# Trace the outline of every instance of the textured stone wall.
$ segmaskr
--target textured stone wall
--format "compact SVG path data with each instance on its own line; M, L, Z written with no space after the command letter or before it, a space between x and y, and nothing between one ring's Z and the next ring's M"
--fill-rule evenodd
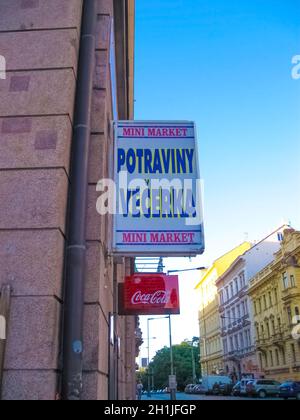
M13 286L13 295L6 356L3 399L55 399L59 395L61 367L61 318L63 302L64 253L66 229L66 217L73 118L82 7L82 0L0 0L0 54L6 57L8 72L6 80L0 81L0 283ZM99 217L96 211L96 184L99 179L108 176L112 139L110 123L112 119L112 107L109 62L109 53L113 0L97 0L97 23L96 62L94 75L91 144L89 170L89 190L87 223L87 265L85 299L84 344L84 399L108 399L109 364L108 360L109 314L113 312L113 287L114 265L108 251L111 239L112 217ZM117 322L117 333L121 340L119 360L119 398L134 398L134 341L135 320L120 317ZM126 263L118 265L117 280L123 281Z
M10 284L13 288L13 294L5 366L3 399L55 399L57 391L60 343L60 323L62 304L63 269L66 214L72 127L82 2L78 0L0 0L1 9L0 20L0 52L6 59L8 73L6 80L0 80L0 284Z

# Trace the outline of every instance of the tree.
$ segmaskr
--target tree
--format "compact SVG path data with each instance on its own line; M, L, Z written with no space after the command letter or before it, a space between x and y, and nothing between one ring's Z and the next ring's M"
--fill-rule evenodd
M193 383L193 366L192 355L194 356L196 377L200 379L200 364L199 360L200 356L199 345L199 338L193 338L193 341L185 341L179 345L173 345L174 370L177 377L178 389L183 390L188 383ZM170 348L166 347L158 351L149 366L149 370L154 373L154 383L156 389L161 389L168 386L168 379L171 371L170 360ZM147 386L146 382L143 386Z

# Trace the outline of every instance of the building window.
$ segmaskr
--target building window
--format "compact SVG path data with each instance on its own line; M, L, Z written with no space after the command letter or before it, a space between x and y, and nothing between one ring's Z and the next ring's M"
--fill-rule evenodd
M229 310L227 313L227 325L230 326L231 326L231 315Z
M234 292L233 283L231 283L230 285L230 289L231 299L234 295Z
M223 290L221 290L219 295L220 299L220 304L223 305L224 301Z
M233 338L234 337L230 337L230 351L233 352L234 351Z
M289 325L292 325L292 312L291 307L287 307L287 314Z
M235 335L234 339L235 337L235 350L238 351L239 350L239 346L238 335Z
M259 309L259 313L262 313L262 308L261 299L260 297L258 301Z
M257 306L257 301L255 301L254 304L254 311L256 317L258 315Z
M221 317L222 328L224 329L226 326L226 319L225 321L224 317Z
M246 300L244 301L245 309L245 314L248 315L249 314L248 305L248 300Z
M248 330L248 347L250 348L252 343L252 339L250 330Z
M277 288L274 289L275 304L279 303L278 302L278 297Z
M288 277L287 272L285 272L282 274L283 288L284 290L288 288L289 284L288 286Z
M237 295L239 291L239 289L238 281L237 277L234 281L235 285L235 291Z
M248 339L248 335L246 330L244 333L245 343L245 347L248 348L249 346Z
M245 275L243 271L239 276L241 288L242 290L245 286Z
M272 297L272 293L270 292L268 293L269 297L269 307L272 307L273 306Z
M236 315L235 308L232 308L232 318L233 322L236 322Z
M291 287L296 287L295 280L295 279L294 275L290 275L290 281Z
M268 333L267 338L270 338L270 334L271 336L270 331L270 326L268 320L266 323L267 331L267 335Z
M266 311L267 309L267 304L266 295L263 295L264 310Z
M224 339L223 342L224 353L227 354L228 352L228 344L227 339Z
M244 349L244 338L242 333L240 333L240 341L241 349Z
M271 349L270 354L270 362L272 368L274 365L273 355L273 351Z
M279 316L277 320L278 322L278 328L280 334L281 332L281 319Z
M225 290L226 292L226 301L229 301L229 290L227 286Z
M263 354L259 353L260 368L261 372L263 369L263 360L262 355Z
M286 358L285 349L282 349L282 355L283 365L286 365Z
M293 363L296 363L297 361L296 352L295 345L293 344L291 344L291 348L292 358Z
M266 338L264 336L264 327L265 326L261 325L261 329L262 339Z
M256 326L256 331L257 341L259 341L260 337L259 326Z
M243 301L242 304L243 312L243 316L246 316L247 314L247 305L246 301Z
M265 367L268 368L268 355L269 354L265 353Z
M277 348L275 351L276 363L276 365L279 366L280 364L279 350Z
M241 316L241 312L240 305L239 303L237 306L237 316L240 321Z
M276 332L275 329L275 321L273 318L271 322L272 324L272 333L274 336Z

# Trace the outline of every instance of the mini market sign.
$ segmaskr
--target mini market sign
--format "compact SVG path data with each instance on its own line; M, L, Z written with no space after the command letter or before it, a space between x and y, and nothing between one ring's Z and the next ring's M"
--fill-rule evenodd
M114 174L116 186L116 213L114 219L114 227L113 250L115 254L127 256L152 255L175 256L187 256L200 254L204 253L204 239L202 213L202 202L200 181L198 151L195 124L191 122L151 122L122 121L114 123L115 142L114 163Z

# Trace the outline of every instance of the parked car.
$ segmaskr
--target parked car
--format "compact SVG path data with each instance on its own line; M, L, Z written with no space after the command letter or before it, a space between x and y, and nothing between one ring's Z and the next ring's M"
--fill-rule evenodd
M253 397L257 396L262 399L263 399L269 396L279 396L281 383L277 382L278 381L262 379L261 380L257 380L249 381L246 386L246 392L248 396Z
M226 376L213 375L209 375L207 376L203 376L202 379L202 383L201 390L202 388L204 394L210 394L214 393L219 392L219 389L220 385L232 385L232 379Z
M247 394L247 385L252 382L254 382L254 379L252 378L243 378L242 380L241 378L240 385L240 396L246 396Z
M280 386L280 392L279 396L284 399L297 398L295 399L300 400L300 382L291 381L287 381Z
M188 385L187 385L184 392L187 394L192 394L193 392L193 390L196 385L194 384L190 384Z
M199 395L204 393L203 389L201 384L197 385L196 385L193 390L193 393Z
M222 384L217 384L215 385L213 390L213 394L218 395L226 396L230 396L232 393L233 388L233 384L232 383L230 384L220 383Z
M232 393L233 396L240 396L241 394L241 381L238 382L233 386Z

